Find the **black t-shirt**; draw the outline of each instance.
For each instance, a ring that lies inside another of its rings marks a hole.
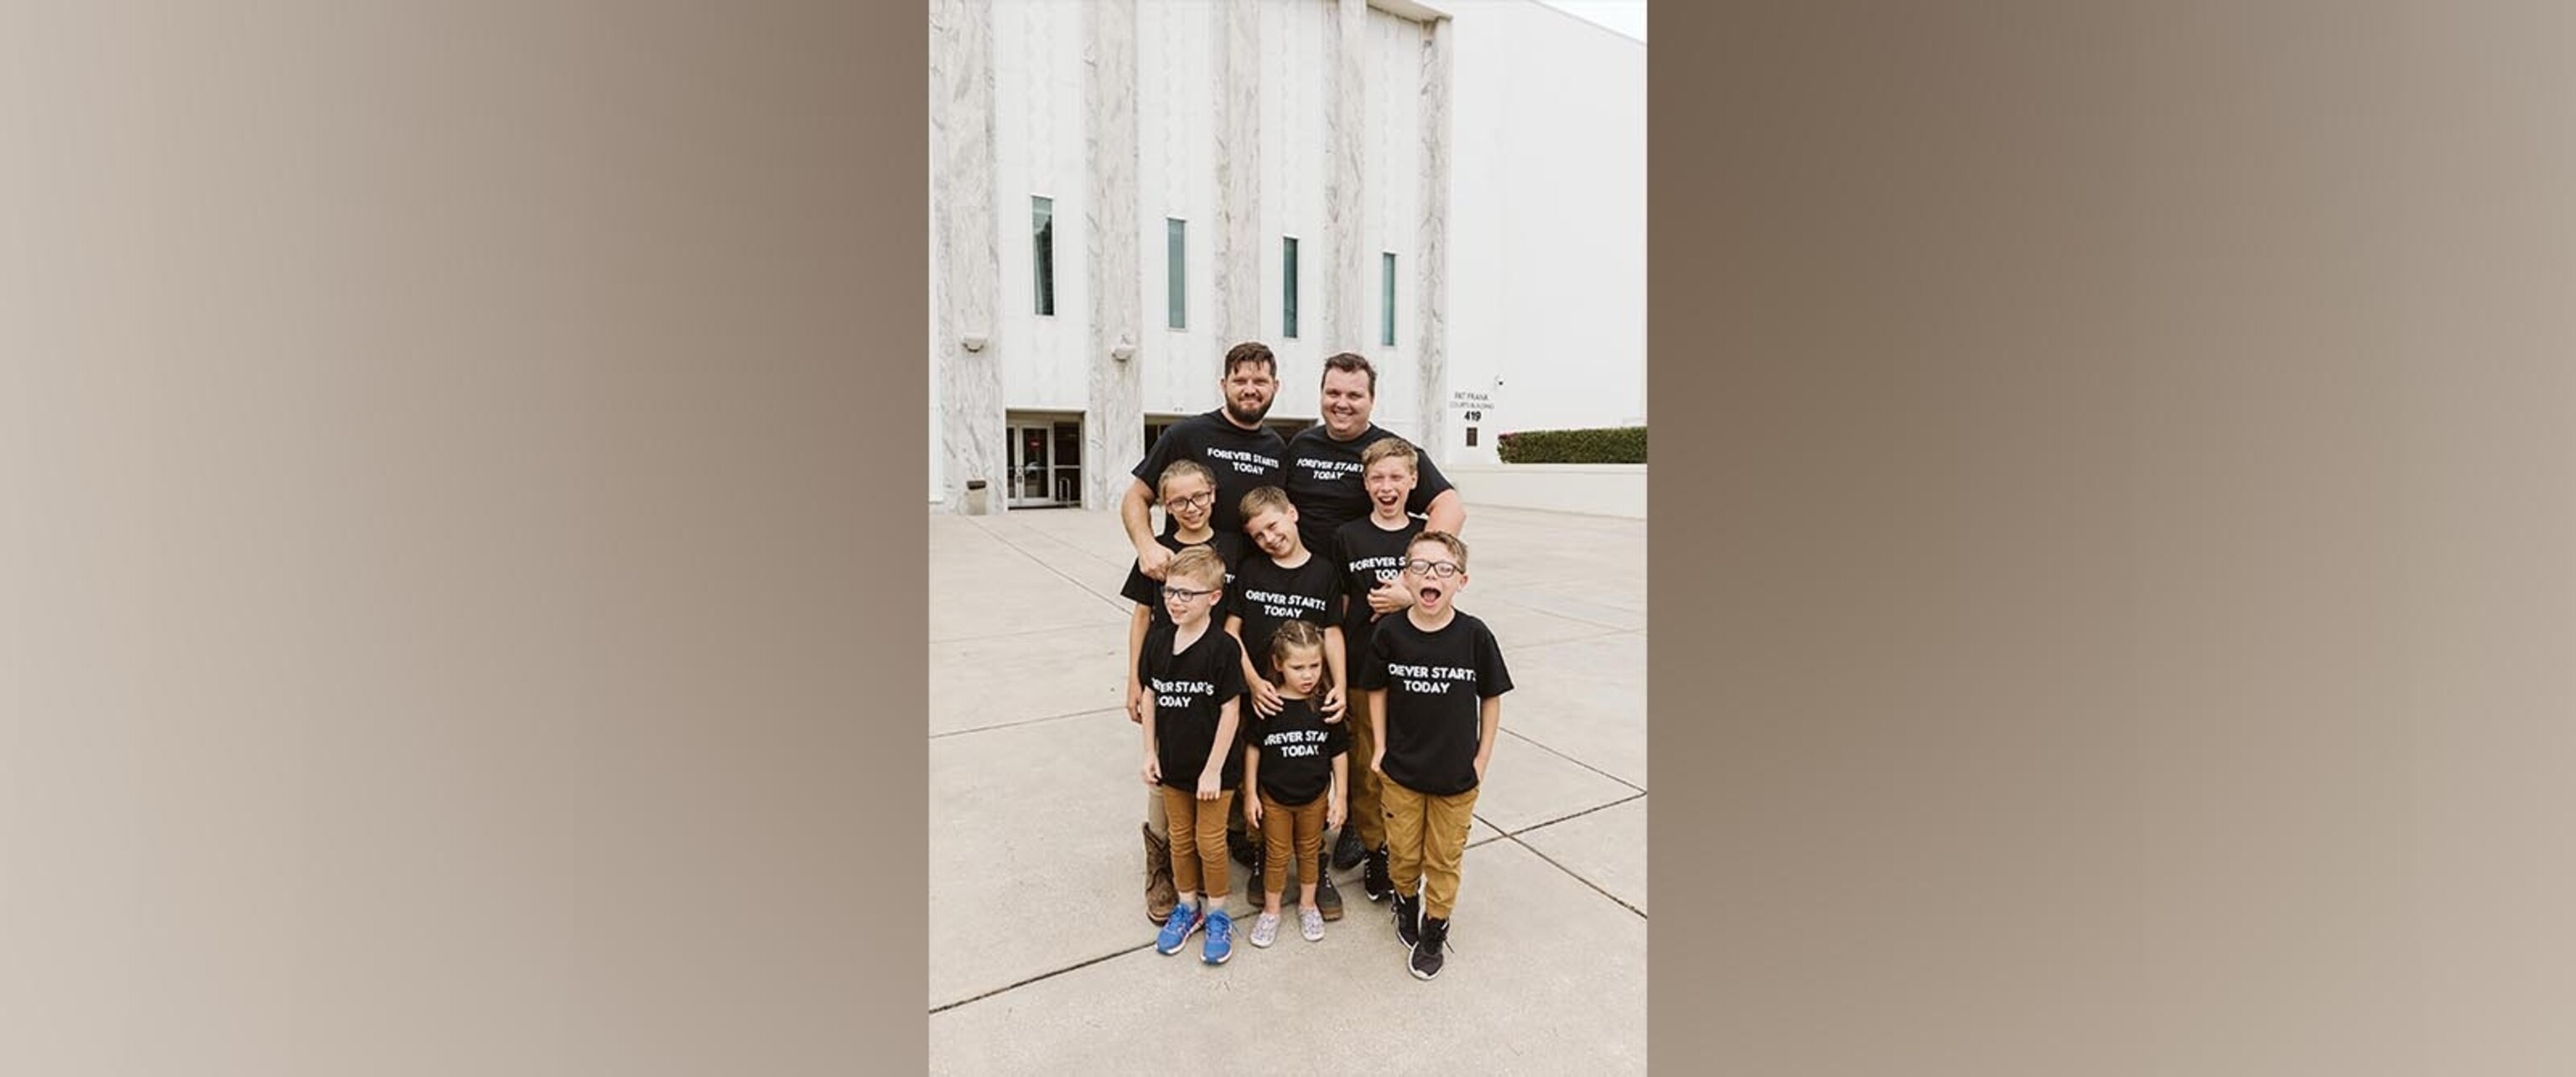
[[[1368,594],[1385,581],[1399,576],[1409,541],[1427,527],[1424,520],[1408,517],[1405,527],[1397,531],[1384,531],[1369,517],[1343,524],[1335,533],[1334,544],[1343,574],[1344,608],[1342,624],[1347,657],[1355,668],[1366,653],[1373,623],[1380,619],[1368,602]],[[1403,617],[1405,612],[1399,610],[1388,617]]]
[[[1149,630],[1139,660],[1139,680],[1153,700],[1157,754],[1163,786],[1194,791],[1214,745],[1224,704],[1245,692],[1237,645],[1232,637],[1211,623],[1199,639],[1177,655],[1172,651],[1177,627],[1168,625]],[[1238,746],[1230,743],[1224,757],[1220,789],[1234,789],[1241,783],[1242,761]]]
[[[1170,533],[1156,536],[1157,543],[1176,554],[1189,545],[1206,545],[1215,551],[1226,568],[1225,586],[1230,595],[1236,570],[1250,547],[1248,538],[1240,532],[1219,531],[1213,533],[1207,542],[1187,545]],[[1140,564],[1131,563],[1131,568],[1121,592],[1121,596],[1149,608],[1152,627],[1166,627],[1173,624],[1160,592],[1163,583],[1145,575]],[[1220,605],[1214,615],[1221,621],[1223,610]]]
[[[1257,718],[1249,738],[1260,753],[1259,789],[1284,806],[1301,807],[1330,791],[1331,762],[1349,752],[1347,722],[1326,722],[1316,708],[1317,699],[1282,699],[1283,709],[1270,718]]]
[[[1309,547],[1327,551],[1330,538],[1342,524],[1368,516],[1373,509],[1364,484],[1363,451],[1376,441],[1398,435],[1372,424],[1348,442],[1334,441],[1325,425],[1306,427],[1287,443],[1285,490],[1298,511],[1300,529]],[[1417,445],[1417,482],[1407,501],[1408,514],[1426,514],[1431,501],[1453,487]]]
[[[1450,796],[1476,788],[1474,758],[1479,748],[1481,700],[1506,693],[1513,687],[1497,642],[1481,620],[1454,610],[1451,623],[1436,632],[1424,632],[1405,614],[1386,616],[1375,626],[1367,659],[1357,662],[1356,688],[1386,690],[1384,774],[1406,788],[1432,795]]]
[[[1240,498],[1260,486],[1278,484],[1278,473],[1287,447],[1278,433],[1266,427],[1248,431],[1234,425],[1221,408],[1179,421],[1161,435],[1131,474],[1159,496],[1160,473],[1176,460],[1189,458],[1209,468],[1215,477],[1217,491],[1210,525],[1220,533],[1242,534]],[[1177,526],[1167,515],[1164,530],[1167,534]]]
[[[1306,620],[1320,629],[1337,626],[1335,601],[1341,594],[1340,575],[1335,565],[1324,555],[1311,551],[1305,563],[1295,568],[1284,568],[1256,549],[1238,568],[1236,582],[1227,599],[1227,613],[1242,617],[1241,638],[1245,652],[1267,679],[1276,680],[1269,661],[1269,646],[1278,628],[1289,620]]]

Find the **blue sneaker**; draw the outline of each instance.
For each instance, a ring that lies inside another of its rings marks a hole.
[[[1159,932],[1156,944],[1157,953],[1171,956],[1181,949],[1187,938],[1201,926],[1202,920],[1198,910],[1185,902],[1175,908]]]
[[[1203,949],[1203,962],[1210,964],[1224,964],[1231,956],[1231,919],[1222,909],[1210,911],[1205,918],[1205,937]]]

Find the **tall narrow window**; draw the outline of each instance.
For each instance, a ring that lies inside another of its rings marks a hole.
[[[1185,329],[1187,324],[1186,297],[1186,221],[1175,218],[1167,218],[1167,326],[1172,329]]]
[[[1043,315],[1054,315],[1052,199],[1033,196],[1033,255],[1036,314]]]
[[[1284,237],[1283,242],[1283,319],[1282,336],[1287,339],[1298,338],[1298,298],[1299,286],[1298,241],[1295,237]]]
[[[1383,252],[1382,257],[1382,313],[1381,346],[1392,347],[1396,344],[1396,282],[1397,256],[1392,252]]]

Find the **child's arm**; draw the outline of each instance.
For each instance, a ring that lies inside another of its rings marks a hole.
[[[1246,827],[1258,828],[1261,822],[1262,808],[1259,798],[1256,794],[1259,762],[1258,745],[1246,745],[1241,798]]]
[[[1256,713],[1264,717],[1275,716],[1281,709],[1280,697],[1272,683],[1262,676],[1249,648],[1243,646],[1242,619],[1240,615],[1230,614],[1225,621],[1224,630],[1235,638],[1248,691],[1253,698]]]
[[[1151,519],[1151,506],[1156,497],[1142,479],[1135,479],[1131,481],[1121,500],[1120,511],[1124,529],[1136,551],[1138,567],[1146,576],[1157,581],[1163,580],[1172,552],[1154,540]]]
[[[1143,745],[1143,759],[1142,772],[1144,783],[1151,787],[1160,784],[1161,778],[1158,759],[1158,745],[1156,735],[1156,707],[1154,697],[1149,692],[1141,697],[1141,709],[1139,720],[1142,729]]]
[[[1201,800],[1215,800],[1220,791],[1222,764],[1232,747],[1238,722],[1239,699],[1229,699],[1222,705],[1221,716],[1214,742],[1199,778],[1197,796]]]
[[[1127,680],[1127,709],[1132,722],[1143,722],[1143,713],[1140,704],[1145,694],[1137,672],[1140,667],[1142,646],[1150,624],[1150,612],[1146,606],[1139,604],[1132,615],[1128,641]]]
[[[1474,764],[1478,782],[1482,781],[1495,743],[1501,708],[1501,696],[1484,697],[1480,705],[1480,730],[1479,745]]]
[[[1382,764],[1386,749],[1386,707],[1388,690],[1382,688],[1369,691],[1373,746],[1373,755],[1369,765],[1372,772],[1383,776]]]
[[[1327,722],[1340,722],[1345,706],[1343,685],[1347,683],[1346,670],[1346,651],[1343,633],[1338,625],[1329,625],[1323,631],[1323,648],[1329,680],[1329,686],[1318,709]]]
[[[1376,617],[1408,609],[1414,602],[1413,593],[1404,586],[1399,573],[1379,583],[1368,595],[1368,604]]]
[[[1348,756],[1346,752],[1334,756],[1332,760],[1332,781],[1325,825],[1327,829],[1341,826],[1345,822]]]

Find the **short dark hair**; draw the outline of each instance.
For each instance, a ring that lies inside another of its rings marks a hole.
[[[1376,382],[1376,372],[1368,360],[1356,353],[1343,351],[1324,360],[1323,367],[1327,374],[1334,371],[1350,372],[1355,371],[1363,373],[1367,376],[1369,394],[1374,397]]]
[[[1231,377],[1239,366],[1256,363],[1267,367],[1275,379],[1276,373],[1276,361],[1271,349],[1259,342],[1247,341],[1236,345],[1226,354],[1224,377]]]

